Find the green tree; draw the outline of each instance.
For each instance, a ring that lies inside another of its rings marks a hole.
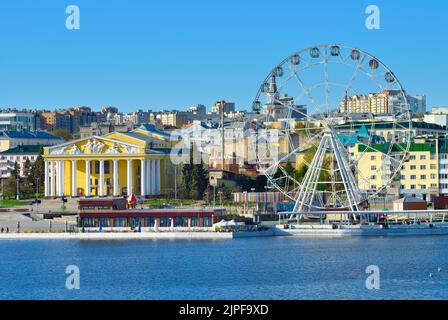
[[[29,158],[28,157],[25,161],[23,169],[24,174],[23,175],[24,178],[26,183],[30,184],[34,184],[34,183],[31,178],[32,176],[32,164]]]
[[[183,190],[185,194],[184,196],[188,198],[191,197],[192,190],[193,176],[193,161],[194,157],[193,152],[193,145],[191,145],[190,150],[190,158],[189,162],[184,164],[182,168],[182,184]]]
[[[29,175],[27,175],[28,181],[29,184],[34,186],[35,189],[36,188],[36,184],[38,180],[39,186],[39,191],[41,191],[44,189],[45,169],[44,159],[42,155],[43,153],[43,148],[41,147],[38,155],[36,159],[31,165],[31,171]]]
[[[193,197],[197,200],[202,199],[203,195],[207,188],[209,183],[209,179],[207,170],[205,169],[202,157],[201,158],[201,162],[202,163],[193,165],[192,174],[192,197]]]
[[[16,197],[16,177],[15,175],[11,175],[11,176],[3,181],[3,197],[6,199],[12,199]]]

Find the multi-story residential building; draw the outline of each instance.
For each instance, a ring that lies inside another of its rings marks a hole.
[[[82,139],[94,136],[99,136],[107,134],[113,132],[126,132],[135,129],[135,125],[131,123],[119,124],[115,124],[106,122],[102,123],[95,123],[95,122],[88,125],[81,126],[80,128],[79,137]]]
[[[417,95],[409,94],[408,93],[407,98],[410,108],[412,114],[424,114],[426,111],[426,95]]]
[[[430,113],[424,115],[424,121],[428,123],[435,124],[439,125],[443,127],[448,127],[448,107],[433,107]]]
[[[0,152],[0,178],[2,179],[10,177],[15,168],[15,164],[17,163],[19,171],[19,176],[23,177],[25,173],[24,171],[26,162],[28,159],[32,163],[36,160],[42,147],[43,146],[37,145],[20,145],[20,146],[4,151]]]
[[[203,120],[206,116],[206,108],[204,105],[200,104],[196,104],[188,108],[187,111],[193,115],[194,120]]]
[[[167,111],[169,112],[164,112],[160,113],[157,115],[157,119],[159,119],[163,125],[176,127],[181,126],[191,121],[191,114],[187,113],[188,112],[174,111]]]
[[[9,149],[15,148],[22,145],[41,145],[50,146],[62,143],[65,141],[61,138],[44,131],[34,131],[24,130],[16,131],[8,130],[0,131],[0,152],[5,151]]]
[[[66,130],[71,133],[75,133],[79,132],[81,126],[88,125],[93,122],[102,122],[106,121],[106,114],[94,112],[93,113],[89,107],[73,107],[75,108],[62,110],[50,111],[46,110],[41,112],[41,126],[43,130],[51,131],[55,130],[60,129]]]
[[[135,112],[132,112],[123,116],[123,120],[126,124],[128,122],[132,123],[137,126],[150,122],[152,113],[149,109],[148,111],[139,110]]]
[[[24,129],[33,131],[41,129],[40,116],[34,112],[18,111],[14,109],[5,109],[0,112],[0,129],[7,130],[19,130]]]
[[[405,105],[405,101],[403,96],[400,91],[394,90],[386,90],[379,93],[373,93],[366,95],[355,95],[351,97],[346,96],[341,102],[339,109],[340,113],[367,113],[376,115],[387,114],[393,114],[403,109]],[[426,109],[426,96],[422,95],[416,95],[406,94],[406,98],[412,114],[424,113]]]
[[[376,192],[384,186],[389,187],[384,191],[391,195],[419,197],[429,201],[435,195],[439,194],[439,174],[438,145],[436,141],[416,139],[411,145],[407,156],[401,169],[398,169],[398,165],[405,155],[403,150],[407,149],[405,145],[393,144],[392,147],[389,143],[379,144],[375,144],[368,148],[360,144],[356,145],[355,152],[355,158],[358,164],[358,172],[357,176],[359,188],[367,193]],[[397,172],[393,181],[390,181],[394,172]]]
[[[231,102],[224,102],[224,106],[223,106],[222,105],[222,101],[219,101],[212,105],[212,107],[211,112],[215,114],[220,114],[221,110],[222,107],[223,107],[224,113],[236,112],[235,111],[235,103]]]

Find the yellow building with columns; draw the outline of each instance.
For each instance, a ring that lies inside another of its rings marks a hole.
[[[45,172],[45,197],[93,197],[120,196],[132,193],[146,197],[159,195],[174,185],[174,168],[171,163],[170,158],[171,143],[169,135],[157,130],[151,125],[144,125],[133,131],[121,133],[115,132],[102,136],[96,136],[72,141],[58,145],[44,148]]]

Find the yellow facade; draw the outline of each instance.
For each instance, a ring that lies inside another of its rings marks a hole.
[[[94,137],[77,140],[43,149],[46,169],[45,186],[46,196],[119,196],[133,193],[144,196],[154,196],[166,193],[174,186],[174,170],[170,160],[170,137],[161,132],[146,130],[141,128],[128,133],[111,133],[103,137]]]
[[[424,195],[436,193],[439,187],[438,166],[438,152],[437,143],[433,144],[420,142],[411,143],[410,149],[402,167],[398,171],[394,179],[400,189],[399,193],[403,195],[407,194],[412,195],[422,194]],[[393,173],[397,171],[400,162],[404,157],[404,153],[394,148],[389,153],[387,144],[383,146],[377,145],[372,146],[376,151],[372,149],[363,150],[358,144],[355,148],[355,158],[358,164],[359,171],[358,176],[358,187],[362,190],[378,190],[389,184]]]

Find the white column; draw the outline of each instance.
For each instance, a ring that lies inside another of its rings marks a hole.
[[[45,160],[44,165],[45,180],[44,183],[45,193],[45,197],[48,197],[49,195],[49,186],[50,188],[49,181],[49,162]]]
[[[72,160],[72,197],[77,197],[77,160]]]
[[[119,186],[118,181],[119,174],[118,169],[118,160],[114,159],[116,160],[113,160],[113,194],[114,196],[118,196],[119,195],[118,186]]]
[[[156,193],[158,196],[161,192],[161,166],[160,164],[161,160],[157,160],[156,163]]]
[[[104,189],[105,180],[104,175],[104,160],[100,160],[99,162],[100,170],[100,179],[99,177],[100,183],[100,187],[99,194],[102,198],[105,194]]]
[[[146,159],[141,159],[141,166],[140,170],[141,182],[141,196],[145,196],[146,194]]]
[[[146,159],[146,170],[145,174],[146,178],[146,193],[147,195],[151,195],[151,161],[150,159]]]
[[[60,198],[61,197],[64,195],[64,163],[62,160],[58,160],[60,161],[57,161],[57,170],[56,175],[57,173],[57,179],[56,179],[58,183],[57,194]]]
[[[133,186],[132,179],[132,161],[133,160],[129,159],[127,161],[127,193],[129,196],[132,192],[132,184]]]
[[[56,196],[56,192],[55,189],[56,185],[55,176],[56,178],[55,169],[55,161],[51,161],[50,164],[50,170],[51,174],[50,181],[50,194],[53,198],[54,197]]]
[[[61,163],[58,159],[58,161],[56,161],[55,172],[56,177],[54,180],[56,183],[56,196],[58,196],[58,198],[61,194],[61,181],[60,177],[61,167]]]
[[[64,196],[65,190],[64,191],[65,183],[65,161],[61,161],[60,167],[61,165],[61,169],[60,173],[61,173],[60,178],[60,182],[61,188],[60,186],[61,193],[61,197]]]
[[[91,160],[86,160],[86,164],[85,162],[86,168],[86,186],[85,195],[86,197],[90,197],[91,193],[90,176],[91,178],[91,168],[90,163],[91,165]]]
[[[151,160],[151,195],[155,195],[156,193],[156,164],[156,160]]]

